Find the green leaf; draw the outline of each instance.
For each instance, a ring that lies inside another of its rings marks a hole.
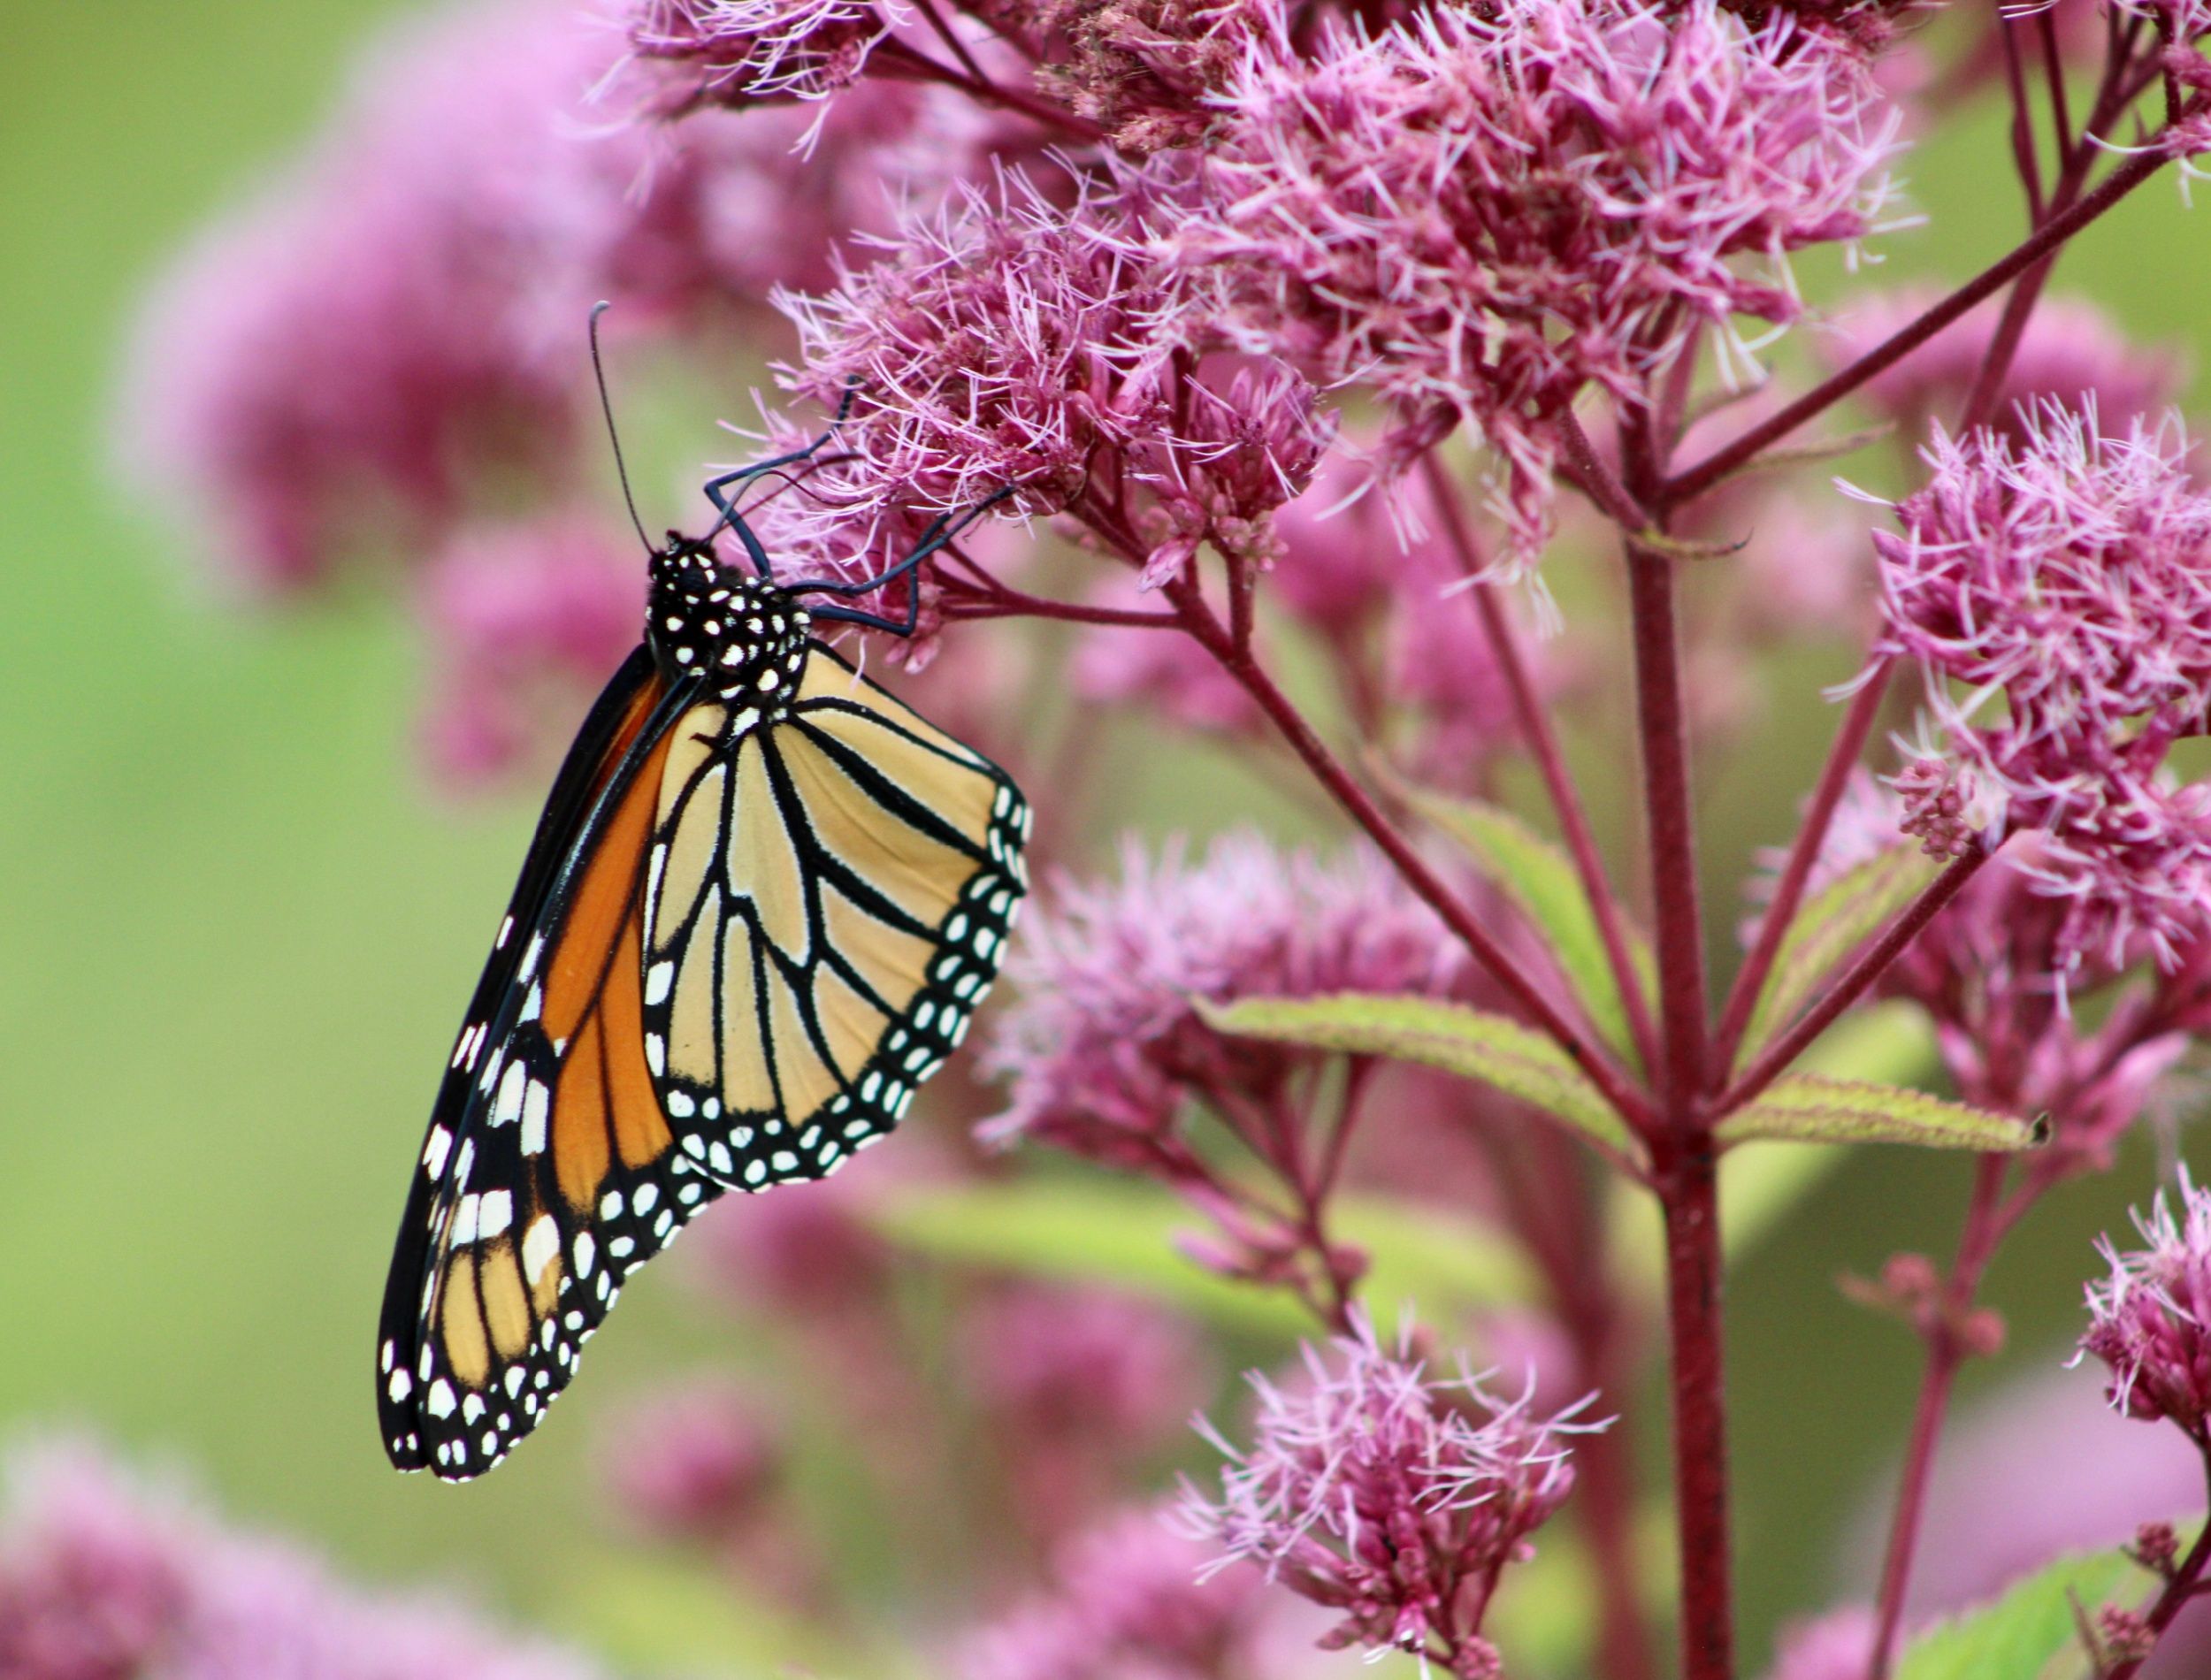
[[[1781,1077],[1751,1103],[1720,1119],[1713,1134],[1724,1146],[1759,1140],[1783,1140],[1819,1143],[1891,1142],[1982,1151],[2008,1151],[2030,1148],[2044,1140],[2047,1123],[2031,1124],[1995,1111],[1939,1099],[1907,1088],[1809,1074]]]
[[[1105,1283],[1144,1294],[1233,1330],[1286,1337],[1312,1333],[1312,1319],[1289,1294],[1223,1279],[1192,1262],[1177,1248],[1177,1238],[1201,1223],[1188,1206],[1161,1190],[1085,1178],[906,1189],[870,1214],[876,1227],[895,1243],[942,1261],[1040,1276]],[[1518,1248],[1486,1226],[1384,1196],[1343,1195],[1331,1205],[1331,1236],[1365,1250],[1371,1263],[1364,1290],[1380,1311],[1418,1302],[1427,1312],[1526,1302],[1535,1292]]]
[[[1404,797],[1423,817],[1462,844],[1486,874],[1546,938],[1561,970],[1601,1036],[1633,1062],[1635,1057],[1626,1007],[1590,902],[1570,858],[1510,813],[1480,802],[1456,798],[1418,789],[1406,789]],[[1655,991],[1655,964],[1647,942],[1633,928],[1625,928],[1630,958],[1647,997]]]
[[[1852,868],[1801,905],[1781,943],[1743,1039],[1737,1065],[1745,1065],[1796,1014],[1822,981],[1932,881],[1939,866],[1911,844],[1897,844]]]
[[[1338,994],[1313,998],[1255,998],[1223,1007],[1199,1001],[1196,1006],[1209,1023],[1223,1032],[1320,1049],[1412,1062],[1489,1085],[1561,1119],[1612,1158],[1641,1167],[1646,1158],[1641,1145],[1595,1088],[1553,1041],[1503,1016],[1427,997]]]
[[[2072,1676],[2085,1672],[2088,1664],[2075,1621],[2075,1600],[2090,1617],[2115,1593],[2125,1594],[2131,1581],[2146,1588],[2150,1579],[2121,1554],[2114,1552],[2062,1559],[2017,1583],[1995,1601],[1925,1632],[1909,1644],[1896,1670],[1896,1680],[2040,1680],[2052,1670]]]

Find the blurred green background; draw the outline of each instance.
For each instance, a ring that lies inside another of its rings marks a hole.
[[[709,1340],[670,1278],[648,1277],[596,1348],[585,1393],[501,1475],[460,1490],[388,1471],[372,1425],[368,1355],[389,1243],[430,1090],[532,816],[526,791],[462,809],[427,789],[412,752],[418,654],[388,599],[279,616],[232,610],[198,583],[192,532],[136,498],[106,447],[108,405],[135,295],[175,243],[288,155],[328,109],[351,57],[399,5],[316,7],[261,0],[42,6],[15,0],[0,63],[0,471],[7,552],[0,593],[0,1433],[79,1424],[191,1465],[241,1517],[298,1529],[375,1574],[471,1585],[531,1618],[649,1661],[649,1643],[598,1593],[609,1534],[585,1471],[588,1409]],[[1831,1546],[1835,1521],[1882,1471],[1909,1411],[1915,1350],[1902,1332],[1839,1299],[1833,1275],[1950,1242],[1968,1165],[1894,1155],[1857,1158],[1740,1267],[1731,1315],[1745,1602],[1755,1651],[1779,1615],[1824,1604],[1841,1588]],[[2160,182],[2068,256],[2059,287],[2094,293],[2140,335],[2173,340],[2211,365],[2211,327],[2198,284],[2211,238]],[[2012,1245],[1992,1285],[2014,1328],[2007,1359],[1972,1374],[1971,1391],[2063,1353],[2094,1234],[2147,1189],[2154,1159],[2144,1142],[2112,1179],[2062,1194]],[[1996,113],[1986,110],[1905,168],[1928,226],[1880,241],[1894,275],[1963,275],[2005,247],[2020,220]],[[1707,854],[1718,882],[1786,829],[1798,790],[1772,768],[1810,750],[1819,702],[1802,691],[1708,775]],[[1219,827],[1205,779],[1168,764],[1135,784],[1128,817]]]

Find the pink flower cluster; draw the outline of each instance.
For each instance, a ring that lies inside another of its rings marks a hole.
[[[1259,1406],[1248,1449],[1213,1437],[1229,1459],[1217,1499],[1189,1487],[1181,1512],[1188,1530],[1343,1616],[1326,1644],[1413,1651],[1471,1680],[1488,1680],[1497,1672],[1496,1650],[1479,1636],[1488,1603],[1505,1566],[1531,1554],[1530,1538],[1563,1504],[1574,1482],[1565,1435],[1591,1426],[1572,1421],[1573,1410],[1545,1421],[1532,1415],[1527,1401],[1499,1401],[1472,1378],[1439,1381],[1412,1355],[1410,1330],[1387,1348],[1362,1317],[1328,1357],[1307,1348],[1304,1369],[1287,1389],[1253,1374]]]
[[[2187,472],[2178,429],[2135,425],[2124,438],[2102,437],[2092,416],[2046,407],[2021,441],[1983,431],[1958,439],[1939,432],[1925,451],[1931,482],[1895,508],[1901,531],[1877,534],[1886,627],[1878,651],[1916,658],[1927,674],[1930,705],[1962,769],[1994,808],[1992,842],[2024,829],[2040,832],[2031,870],[2070,908],[2059,958],[2070,967],[2092,947],[2114,955],[2138,931],[2170,966],[2198,936],[2211,893],[2211,786],[2177,784],[2165,764],[2176,741],[2203,733],[2211,707],[2211,499]]]
[[[1611,0],[1508,0],[1496,7],[1438,9],[1366,35],[1329,27],[1308,57],[1275,34],[1252,51],[1220,101],[1223,120],[1202,157],[1203,201],[1167,248],[1246,344],[1292,357],[1322,381],[1370,386],[1396,406],[1407,449],[1426,446],[1461,417],[1473,421],[1506,463],[1505,507],[1526,546],[1546,528],[1557,422],[1590,386],[1638,404],[1695,328],[1726,332],[1739,315],[1786,324],[1800,312],[1779,268],[1788,251],[1863,234],[1878,210],[1892,126],[1863,57],[1832,36],[1802,31],[1784,17],[1755,29],[1706,0],[1667,11]]]
[[[740,320],[756,335],[775,285],[828,286],[838,241],[891,226],[894,190],[920,203],[975,154],[982,128],[968,107],[909,85],[871,82],[834,107],[708,113],[676,130],[623,121],[639,95],[617,35],[599,21],[533,0],[498,0],[402,34],[375,60],[344,115],[289,180],[214,229],[162,285],[139,327],[119,450],[140,493],[173,497],[210,517],[215,557],[254,590],[300,592],[360,562],[409,570],[433,555],[422,601],[441,673],[427,734],[440,768],[476,776],[499,768],[579,703],[634,640],[611,638],[609,608],[638,589],[635,548],[570,515],[508,516],[516,504],[573,503],[578,480],[612,496],[584,345],[585,317],[597,298],[619,300],[607,330],[617,340],[675,336],[722,355]]]
[[[1151,587],[1181,574],[1202,543],[1264,568],[1274,556],[1270,515],[1304,489],[1331,433],[1308,385],[1284,367],[1262,363],[1221,377],[1196,371],[1183,340],[1160,325],[1180,306],[1174,280],[1135,234],[1164,210],[1153,182],[1132,175],[1115,188],[1039,183],[1009,170],[988,187],[963,187],[944,208],[908,220],[885,256],[819,297],[785,292],[778,300],[798,325],[806,362],[788,380],[831,409],[853,393],[855,409],[839,438],[853,463],[823,477],[822,501],[839,525],[903,510],[962,516],[1012,489],[1021,513],[1071,513],[1090,537],[1141,567]]]
[[[2015,1113],[2048,1115],[2054,1137],[2023,1169],[2030,1181],[2047,1187],[2089,1168],[2106,1168],[2119,1141],[2137,1120],[2174,1098],[2177,1073],[2194,1035],[2211,1026],[2211,949],[2199,944],[2174,968],[2154,968],[2141,941],[2119,950],[2095,949],[2069,957],[2073,907],[2047,892],[2042,837],[2029,834],[2013,837],[1897,958],[1879,981],[1880,993],[1921,1004],[1932,1023],[1947,1072],[1965,1099]],[[1846,871],[1895,847],[1900,830],[1912,834],[1915,807],[1937,837],[1962,821],[1943,776],[1955,768],[1923,758],[1893,780],[1894,791],[1863,772],[1850,783],[1831,824],[1811,884],[1815,893]]]
[[[681,68],[654,101],[655,114],[676,115],[708,102],[736,103],[783,97],[819,98],[857,80],[873,48],[888,32],[888,26],[870,0],[638,0],[627,26],[631,42],[641,57]]]
[[[2135,1218],[2145,1248],[2123,1252],[2107,1238],[2100,1245],[2110,1275],[2086,1289],[2090,1325],[2081,1342],[2082,1353],[2101,1361],[2109,1370],[2108,1396],[2114,1408],[2132,1418],[2173,1422],[2200,1447],[2211,1451],[2211,1191],[2197,1187],[2183,1168],[2179,1179],[2180,1212],[2177,1218],[2165,1194],[2161,1191],[2147,1218]]]
[[[11,1497],[0,1538],[0,1672],[14,1680],[109,1680],[112,1676],[158,1674],[165,1680],[238,1680],[238,1676],[315,1676],[319,1680],[447,1680],[462,1674],[486,1680],[587,1680],[593,1670],[578,1658],[496,1631],[443,1603],[346,1586],[287,1543],[226,1530],[175,1499],[143,1492],[86,1447],[68,1447],[19,1457],[10,1479]]]
[[[1198,1543],[1170,1531],[1165,1512],[1139,1507],[1109,1517],[1069,1545],[1056,1563],[1053,1585],[968,1636],[953,1651],[949,1671],[960,1680],[1232,1680],[1261,1672],[1254,1652],[1265,1597],[1262,1577],[1250,1568],[1205,1572],[1209,1556]]]
[[[711,1542],[723,1539],[758,1522],[782,1466],[777,1435],[751,1396],[728,1381],[707,1378],[654,1394],[618,1413],[606,1432],[605,1479],[622,1518],[656,1538]]]
[[[474,784],[506,767],[539,739],[543,712],[603,681],[636,643],[644,604],[643,579],[633,537],[601,522],[570,514],[474,528],[461,533],[431,561],[421,584],[437,672],[427,725],[432,764],[459,785]]]
[[[1186,1415],[1206,1386],[1201,1351],[1187,1323],[1145,1301],[1113,1291],[1035,1286],[1004,1289],[979,1302],[961,1329],[967,1354],[962,1363],[984,1408],[1006,1427],[1034,1436],[1057,1438],[1121,1457],[1145,1449],[1163,1422]]]
[[[1192,1097],[1235,1094],[1270,1098],[1309,1057],[1295,1050],[1224,1036],[1205,1025],[1193,1005],[1261,996],[1311,997],[1341,991],[1400,992],[1442,989],[1458,971],[1457,949],[1432,914],[1372,852],[1355,850],[1333,861],[1280,851],[1255,835],[1239,832],[1217,840],[1196,864],[1176,845],[1153,864],[1132,844],[1125,847],[1118,882],[1057,882],[1008,968],[1020,997],[998,1016],[988,1059],[1013,1081],[1007,1110],[983,1129],[993,1142],[1029,1137],[1111,1161],[1156,1165]]]

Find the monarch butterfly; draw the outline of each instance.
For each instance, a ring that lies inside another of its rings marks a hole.
[[[902,621],[800,596],[860,596],[910,572],[960,528],[941,517],[914,551],[876,579],[781,582],[730,495],[738,485],[813,455],[835,431],[804,450],[723,476],[705,487],[721,516],[701,540],[674,533],[652,555],[646,635],[592,708],[556,779],[440,1087],[395,1248],[379,1333],[378,1378],[381,1433],[394,1465],[465,1480],[495,1465],[544,1415],[626,1279],[719,1194],[822,1177],[898,1124],[917,1088],[958,1045],[996,973],[1024,885],[1029,808],[1007,775],[868,681],[812,632],[825,619],[911,633],[915,590]],[[725,525],[744,547],[755,576],[722,561],[712,541]]]

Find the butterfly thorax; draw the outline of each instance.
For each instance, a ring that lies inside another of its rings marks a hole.
[[[651,566],[646,638],[659,665],[672,682],[699,676],[724,701],[746,703],[765,714],[777,711],[795,693],[808,655],[810,615],[777,585],[724,566],[708,546],[675,536],[668,546],[654,554]]]

